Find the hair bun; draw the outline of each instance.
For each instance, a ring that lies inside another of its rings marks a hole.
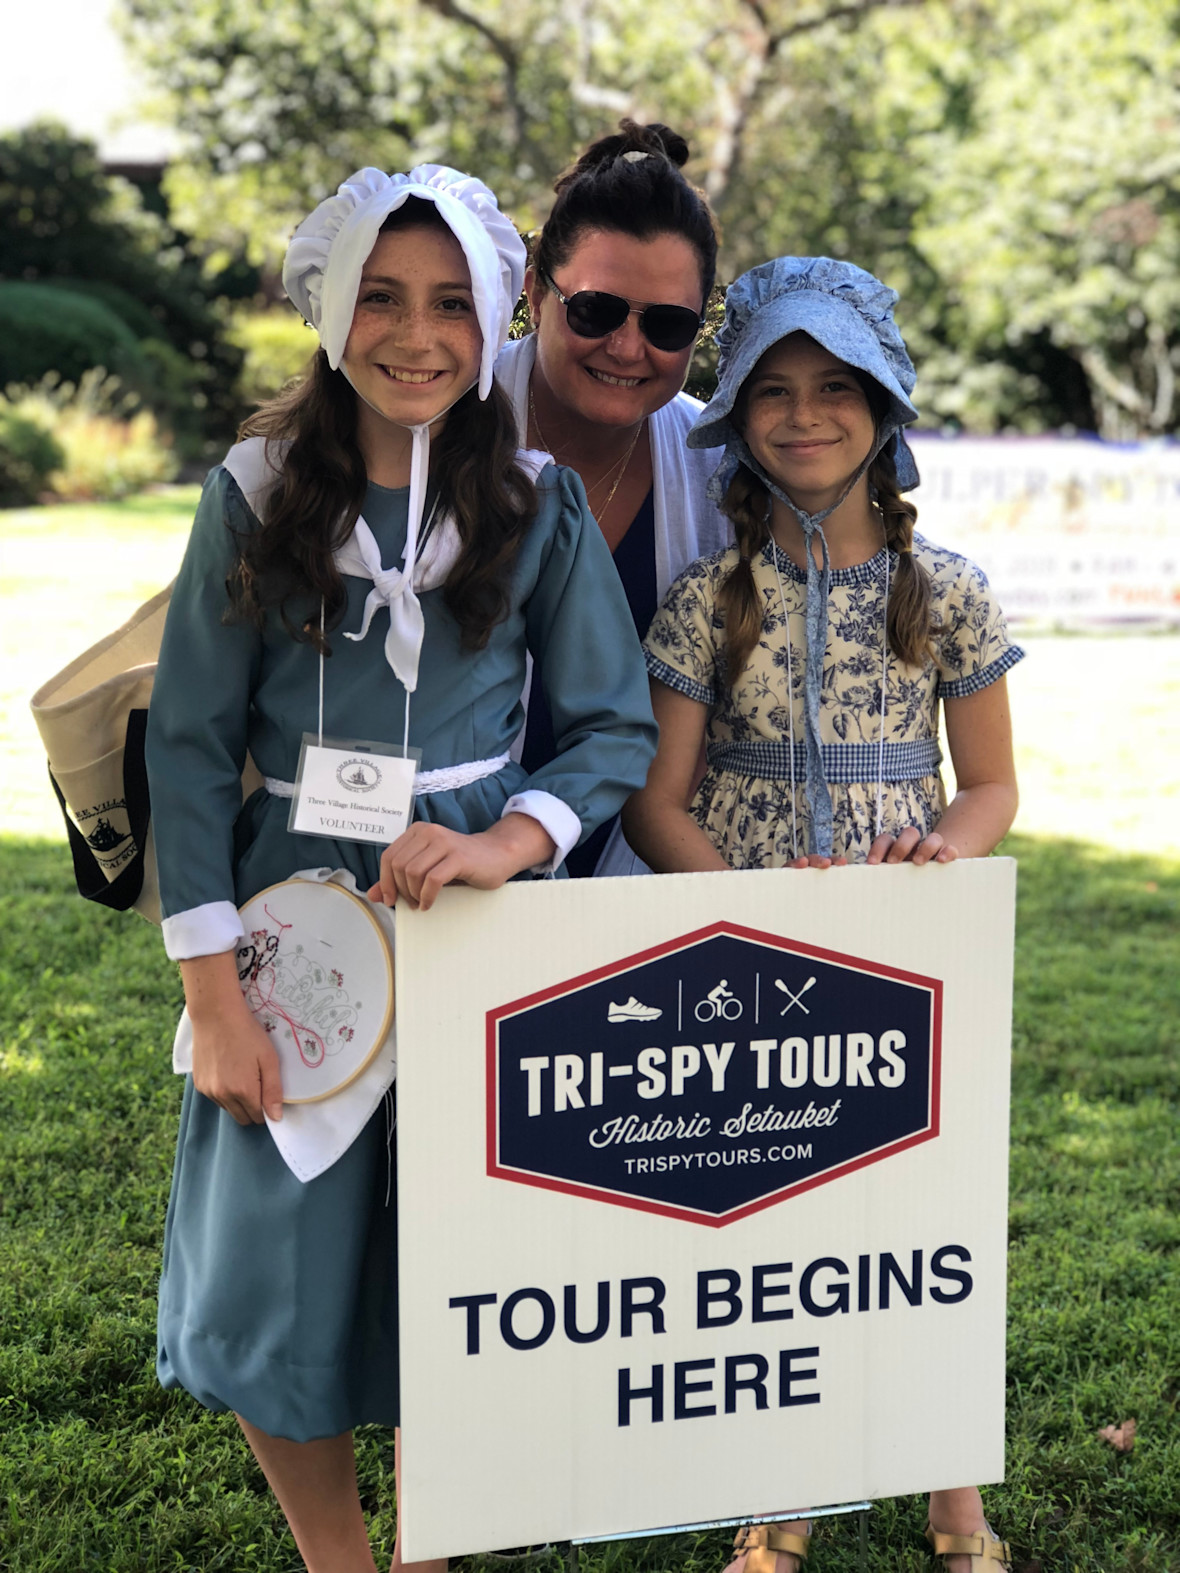
[[[682,136],[660,122],[642,126],[630,119],[622,119],[619,132],[599,139],[585,150],[572,168],[564,173],[555,188],[559,190],[573,178],[593,172],[628,154],[662,155],[678,168],[683,167],[689,156],[688,144]]]
[[[659,142],[661,150],[675,166],[682,169],[689,157],[689,146],[684,137],[662,123],[654,123],[641,129]]]
[[[533,249],[533,267],[549,277],[568,260],[585,232],[611,232],[645,242],[661,235],[681,236],[693,249],[699,261],[703,300],[707,299],[715,278],[718,235],[706,197],[687,180],[682,170],[690,154],[686,139],[661,122],[644,125],[623,118],[618,131],[591,144],[554,182],[555,201]]]

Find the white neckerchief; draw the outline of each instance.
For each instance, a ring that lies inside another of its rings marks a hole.
[[[413,692],[417,684],[419,662],[425,627],[423,612],[415,590],[433,589],[444,582],[460,552],[461,543],[456,525],[449,517],[433,532],[429,531],[433,513],[426,527],[429,548],[418,561],[416,522],[411,502],[402,568],[384,568],[375,537],[363,517],[358,517],[348,541],[332,553],[340,573],[371,580],[373,587],[366,598],[360,630],[343,636],[357,642],[367,637],[374,614],[383,606],[388,610],[390,622],[385,639],[385,659],[408,692]]]
[[[406,541],[402,570],[385,570],[381,564],[379,553],[367,523],[358,544],[358,554],[375,586],[366,601],[361,631],[343,636],[357,642],[366,636],[375,610],[383,604],[389,608],[390,627],[385,644],[386,659],[407,693],[405,725],[408,738],[409,696],[416,689],[420,656],[425,630],[424,617],[414,589],[418,541],[423,518],[429,469],[430,427],[444,417],[471,388],[467,388],[429,423],[403,427],[411,433],[411,457]],[[384,420],[390,419],[357,389],[342,359],[339,368],[358,398]],[[354,526],[353,539],[360,534]]]

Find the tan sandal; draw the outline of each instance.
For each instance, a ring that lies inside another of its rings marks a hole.
[[[792,1554],[801,1561],[807,1558],[811,1538],[810,1534],[800,1534],[789,1528],[786,1522],[742,1526],[734,1540],[734,1549],[738,1555],[747,1554],[743,1573],[777,1573],[777,1552]]]
[[[977,1563],[982,1571],[988,1563],[994,1563],[1008,1573],[1012,1573],[1012,1556],[1008,1543],[1000,1540],[990,1526],[986,1524],[987,1535],[980,1533],[968,1536],[947,1534],[934,1530],[932,1524],[928,1521],[925,1534],[935,1556],[942,1557],[957,1555],[968,1555]]]

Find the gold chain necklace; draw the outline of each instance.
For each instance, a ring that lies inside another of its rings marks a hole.
[[[625,475],[645,422],[645,417],[635,427],[629,446],[622,458],[609,468],[605,474],[590,487],[586,487],[588,503],[592,492],[603,486],[614,476],[614,482],[601,508],[592,510],[599,521],[605,517]],[[538,420],[531,383],[528,392],[528,412],[538,438],[543,448],[556,458],[558,454],[546,440]]]

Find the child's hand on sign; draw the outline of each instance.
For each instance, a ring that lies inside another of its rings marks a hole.
[[[883,863],[896,864],[908,861],[920,866],[930,861],[945,863],[953,862],[959,855],[957,848],[949,843],[936,830],[924,837],[916,827],[908,826],[896,836],[882,834],[875,839],[866,858],[867,864],[874,865]]]
[[[422,822],[415,823],[382,853],[380,880],[366,892],[370,901],[394,905],[400,896],[414,909],[429,910],[443,886],[459,883],[482,889],[497,889],[518,873],[551,862],[556,849],[553,839],[536,819],[521,813],[511,813],[485,831],[469,834]]]

